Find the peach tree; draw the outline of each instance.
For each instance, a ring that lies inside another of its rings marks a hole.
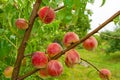
[[[106,53],[107,54],[114,53],[120,50],[120,41],[119,43],[120,38],[119,35],[120,35],[119,31],[120,33],[120,28],[119,27],[117,28],[113,31],[105,31],[100,33],[100,35],[101,39],[102,39],[108,43],[105,43],[110,45],[108,46],[107,46],[104,48]],[[119,25],[118,24],[118,26],[119,26]]]
[[[86,9],[86,4],[92,2],[92,0],[82,0],[84,1],[78,0],[25,0],[3,0],[1,4],[0,13],[1,20],[0,23],[1,27],[0,28],[0,40],[1,38],[0,47],[0,59],[1,59],[0,63],[3,64],[1,70],[6,78],[11,78],[11,80],[22,80],[26,78],[31,79],[35,78],[42,79],[48,77],[46,78],[53,79],[54,77],[61,76],[64,72],[64,66],[68,66],[71,70],[75,65],[79,64],[83,61],[87,62],[90,65],[98,71],[98,75],[99,75],[101,79],[109,80],[111,73],[108,69],[100,69],[100,70],[88,61],[82,58],[76,48],[79,44],[83,43],[83,46],[85,49],[90,51],[95,49],[97,46],[97,40],[92,35],[97,32],[120,14],[120,10],[112,16],[97,28],[88,34],[87,33],[87,32],[90,28],[90,20],[88,16],[91,14],[89,9]],[[36,73],[40,76],[39,78],[35,76],[32,75]],[[58,58],[63,57],[64,54],[64,61],[62,61]],[[63,66],[64,62],[66,64]],[[6,67],[4,70],[2,68]],[[3,79],[5,78],[2,75]]]

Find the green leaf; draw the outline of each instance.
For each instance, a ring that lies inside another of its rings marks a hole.
[[[72,8],[73,2],[73,0],[64,0],[64,5],[68,8]]]
[[[101,7],[105,4],[106,0],[102,0],[102,3],[100,7]]]
[[[0,13],[3,13],[3,11],[4,10],[0,9]]]
[[[41,1],[45,4],[49,4],[49,0],[43,0]]]
[[[115,18],[114,21],[115,25],[118,25],[120,28],[120,16],[119,16]]]

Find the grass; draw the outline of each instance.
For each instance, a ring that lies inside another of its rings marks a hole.
[[[112,74],[111,79],[109,80],[120,80],[120,52],[113,53],[110,55],[106,55],[103,51],[99,50],[95,51],[88,51],[81,49],[82,50],[78,50],[80,54],[80,56],[93,64],[99,69],[106,68],[110,70]],[[63,72],[62,76],[59,77],[54,80],[101,80],[99,77],[98,73],[94,68],[89,65],[85,67],[86,66],[81,65],[77,65],[73,68],[68,68],[64,65],[65,66],[64,69],[64,74]],[[62,60],[64,63],[63,59]]]

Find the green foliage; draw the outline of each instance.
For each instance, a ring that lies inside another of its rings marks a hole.
[[[120,28],[117,28],[117,29],[112,32],[113,31],[109,31],[101,32],[100,35],[101,39],[105,40],[108,46],[109,45],[108,47],[107,45],[106,52],[108,53],[112,53],[120,50]]]
[[[117,27],[120,27],[120,16],[118,16],[118,17],[114,19],[114,23],[115,23]]]
[[[88,14],[85,14],[86,10],[86,8],[87,0],[79,1],[81,0],[74,0],[76,1],[72,0],[64,0],[64,3],[66,7],[62,10],[61,9],[58,13],[58,18],[59,18],[61,22],[60,23],[60,27],[63,31],[68,32],[69,31],[73,31],[77,33],[78,35],[79,33],[79,37],[82,37],[86,34],[90,27],[89,21],[90,23],[90,21],[88,17]]]

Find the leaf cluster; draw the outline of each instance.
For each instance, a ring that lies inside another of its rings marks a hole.
[[[106,53],[113,53],[120,50],[120,28],[117,28],[113,31],[109,31],[101,32],[100,35],[101,39],[102,39],[107,43],[105,44],[110,45],[106,47]]]

